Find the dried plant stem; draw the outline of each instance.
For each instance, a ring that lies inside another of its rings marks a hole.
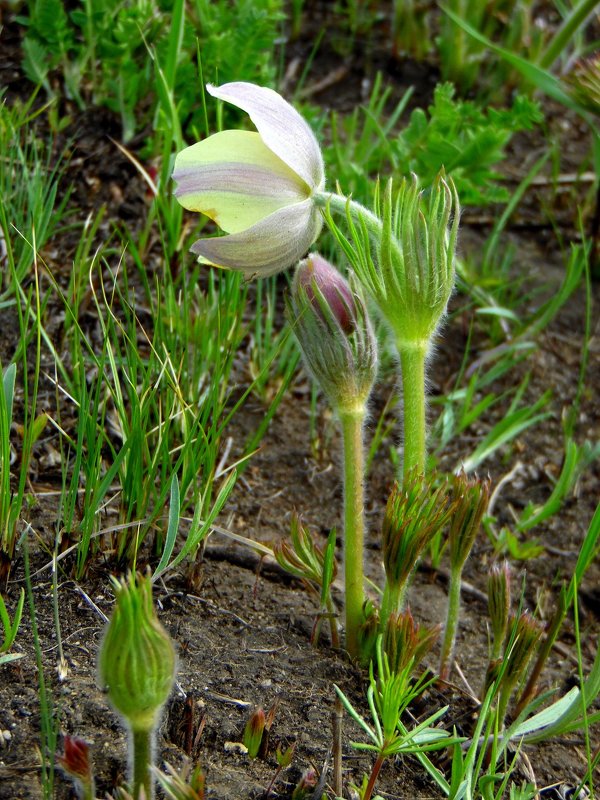
[[[364,542],[364,489],[363,484],[364,472],[363,427],[365,412],[364,406],[350,409],[340,409],[338,413],[342,427],[344,458],[344,553],[345,587],[346,648],[352,657],[359,656],[358,630],[362,617],[364,596],[363,554]]]
[[[425,470],[426,449],[425,400],[425,365],[427,349],[426,343],[414,343],[398,342],[398,348],[401,363],[404,410],[404,448],[403,471],[406,479],[411,471],[416,469],[419,473],[423,474]]]

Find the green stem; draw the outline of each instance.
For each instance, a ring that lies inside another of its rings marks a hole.
[[[321,208],[328,208],[331,210],[344,215],[349,211],[352,218],[356,221],[360,219],[364,222],[367,227],[368,231],[379,239],[381,235],[383,224],[379,217],[367,208],[359,203],[347,197],[333,193],[323,192],[313,194],[312,198],[316,205]]]
[[[361,621],[364,598],[363,557],[364,527],[364,491],[363,487],[364,469],[363,434],[364,407],[338,411],[342,428],[344,457],[344,545],[346,625],[346,648],[352,657],[359,656],[358,629]]]
[[[397,614],[403,610],[408,581],[400,584],[394,584],[386,579],[382,600],[380,614],[380,631],[384,633],[389,619],[392,614]]]
[[[425,471],[426,450],[425,399],[425,364],[427,348],[425,343],[412,343],[398,342],[398,350],[400,355],[402,378],[404,409],[404,449],[403,472],[406,479],[411,471],[415,470],[422,475]]]
[[[554,62],[560,55],[569,42],[573,34],[592,12],[597,7],[597,0],[580,0],[580,2],[573,8],[551,40],[539,59],[539,65],[546,69],[551,67]]]
[[[453,656],[460,611],[461,568],[451,568],[448,593],[448,598],[447,617],[443,641],[441,651],[439,673],[440,678],[446,680],[450,675],[452,667]]]
[[[152,800],[154,793],[153,781],[151,775],[150,768],[152,764],[153,736],[153,729],[149,730],[132,730],[132,746],[131,750],[132,760],[132,781],[133,796],[134,800],[138,800],[140,792],[143,786],[146,800]]]

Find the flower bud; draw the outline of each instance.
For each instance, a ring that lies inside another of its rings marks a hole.
[[[131,574],[128,579],[113,580],[116,602],[100,651],[99,662],[100,681],[107,687],[109,700],[114,707],[126,720],[132,731],[151,731],[155,726],[158,714],[168,697],[175,677],[176,661],[174,648],[169,634],[158,620],[152,600],[152,585],[149,577]]]
[[[536,650],[544,628],[529,612],[525,611],[514,621],[511,635],[507,636],[507,652],[505,652],[504,660],[506,665],[504,679],[508,686],[513,687],[522,679],[529,663]]]
[[[588,58],[580,59],[575,62],[571,69],[563,79],[569,91],[576,101],[595,114],[600,116],[600,53],[596,53]]]
[[[451,510],[445,484],[434,489],[432,479],[425,479],[419,472],[414,471],[403,484],[396,483],[388,499],[385,511],[382,529],[382,547],[384,566],[387,580],[393,585],[398,586],[405,584],[426,547],[446,523]]]
[[[375,378],[377,365],[377,350],[375,337],[363,302],[337,270],[318,254],[312,254],[298,265],[287,307],[287,314],[301,348],[307,367],[319,383],[334,409],[341,411],[363,410]]]
[[[312,768],[308,768],[302,775],[292,794],[292,800],[307,800],[307,798],[313,794],[313,790],[316,788],[318,779],[316,771]]]
[[[450,561],[453,569],[462,569],[470,553],[480,528],[482,518],[488,506],[490,493],[491,483],[489,479],[482,481],[476,478],[470,479],[463,471],[453,477],[452,487],[455,506],[452,514],[448,538],[450,554]]]
[[[243,743],[246,748],[250,758],[256,758],[260,752],[266,725],[266,718],[263,708],[258,708],[252,714],[248,720],[245,727],[243,737]]]
[[[74,782],[82,797],[94,797],[94,783],[91,759],[90,756],[90,748],[87,742],[80,738],[64,735],[64,754],[57,757],[57,762],[59,766]]]
[[[426,654],[430,651],[439,635],[441,627],[439,625],[430,627],[422,626],[415,622],[411,613],[408,609],[398,614],[390,614],[383,635],[383,649],[388,658],[391,673],[400,673],[412,663],[411,670],[416,669]]]
[[[499,657],[508,626],[510,609],[510,565],[505,561],[502,565],[494,564],[490,569],[488,577],[488,608],[493,640],[493,648],[492,655],[494,659]]]

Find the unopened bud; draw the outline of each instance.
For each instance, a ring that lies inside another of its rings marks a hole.
[[[399,673],[411,664],[413,671],[430,650],[438,637],[441,629],[440,625],[431,627],[416,624],[409,609],[389,616],[383,635],[383,649],[388,659],[391,673]]]
[[[452,477],[452,490],[455,503],[452,514],[448,537],[451,564],[453,569],[462,569],[471,551],[480,528],[482,519],[488,506],[491,486],[491,480],[470,479],[463,471]]]
[[[258,708],[252,714],[248,720],[245,727],[243,737],[243,742],[248,752],[249,758],[256,758],[260,752],[266,725],[266,718],[263,708]]]
[[[510,567],[507,561],[501,565],[493,564],[489,572],[488,579],[488,608],[493,639],[493,658],[499,658],[508,626],[511,600],[510,593]]]
[[[298,265],[287,307],[287,315],[300,345],[307,366],[321,386],[332,406],[337,410],[363,409],[375,379],[377,364],[377,349],[375,337],[363,302],[337,270],[318,254],[312,254]]]
[[[64,735],[64,754],[57,757],[57,762],[60,768],[73,780],[80,792],[82,797],[94,797],[94,783],[89,744],[81,738]]]
[[[308,768],[303,774],[300,780],[294,789],[292,796],[292,800],[306,800],[317,785],[317,772],[312,768]]]
[[[298,284],[306,293],[307,298],[318,314],[326,321],[327,314],[320,311],[323,300],[344,332],[348,335],[352,334],[356,328],[356,302],[348,284],[336,268],[318,254],[313,254],[299,265],[296,277]]]
[[[577,60],[563,80],[572,96],[582,105],[597,115],[600,115],[600,53],[596,53],[589,57]]]
[[[446,523],[451,509],[445,485],[433,488],[433,479],[427,479],[415,470],[402,484],[395,483],[387,502],[382,529],[382,548],[385,571],[387,579],[392,585],[404,585],[415,567],[420,556],[431,541]]]
[[[152,585],[149,577],[131,574],[128,579],[118,581],[113,579],[116,603],[100,649],[99,664],[100,679],[107,689],[109,699],[114,707],[126,720],[133,731],[151,731],[156,724],[158,713],[168,698],[175,677],[176,661],[174,648],[170,636],[157,618],[152,597]]]
[[[523,677],[530,661],[536,650],[544,628],[528,611],[521,613],[514,623],[511,635],[508,638],[507,644],[508,650],[505,655],[506,668],[504,678],[509,686],[515,686]]]

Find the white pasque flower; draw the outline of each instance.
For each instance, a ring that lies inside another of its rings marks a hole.
[[[234,105],[248,113],[258,132],[227,130],[214,134],[180,152],[176,158],[173,177],[177,184],[175,195],[184,208],[206,214],[230,235],[197,240],[191,248],[206,263],[243,271],[247,277],[270,275],[289,267],[302,258],[320,233],[323,217],[312,196],[323,190],[325,181],[323,159],[317,140],[307,123],[295,109],[273,90],[244,82],[234,82],[218,87],[206,86],[211,95]]]

